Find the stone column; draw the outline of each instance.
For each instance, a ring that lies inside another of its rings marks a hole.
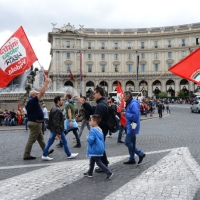
[[[57,87],[56,86],[56,82],[57,78],[55,77],[53,77],[52,86],[53,84],[53,91],[56,91]]]
[[[175,94],[178,94],[176,93],[180,91],[180,89],[179,80],[177,78],[175,81]]]

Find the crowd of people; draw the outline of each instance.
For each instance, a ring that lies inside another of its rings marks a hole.
[[[8,126],[12,126],[25,124],[26,122],[27,117],[26,116],[26,112],[24,111],[24,107],[22,110],[21,108],[17,111],[15,111],[15,109],[10,110],[12,111],[8,111],[7,109],[3,112],[0,108],[0,125],[3,126],[1,125]]]

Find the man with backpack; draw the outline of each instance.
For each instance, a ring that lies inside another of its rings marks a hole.
[[[104,137],[104,142],[106,137],[106,136],[108,132],[108,129],[106,125],[106,121],[108,118],[108,106],[107,101],[104,97],[104,92],[103,88],[97,86],[94,91],[93,95],[95,100],[96,100],[97,105],[96,106],[92,106],[88,103],[86,102],[84,98],[78,98],[78,100],[82,105],[88,112],[90,115],[94,115],[95,114],[100,116],[101,120],[99,126],[102,130]],[[101,158],[102,163],[103,163],[107,168],[109,163],[107,159],[106,152],[104,151],[103,155]],[[99,168],[96,168],[95,171],[98,172],[103,172],[103,170]]]

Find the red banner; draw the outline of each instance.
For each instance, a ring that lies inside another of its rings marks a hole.
[[[70,79],[73,80],[74,80],[74,77],[70,69],[69,71],[70,75]]]
[[[183,78],[194,82],[200,85],[200,63],[199,65],[200,59],[200,48],[197,49],[189,54],[189,55],[182,60],[176,64],[174,65],[170,68],[167,70]]]
[[[0,88],[3,88],[7,86],[9,82],[17,76],[23,74],[25,70],[29,69],[33,63],[37,60],[38,60],[27,37],[22,27],[22,25],[7,41],[1,48],[0,51],[0,78],[1,76],[0,84]]]
[[[118,112],[121,113],[121,110],[124,109],[125,105],[124,99],[123,97],[124,95],[122,94],[124,94],[120,84],[118,81],[117,86],[117,98],[119,103],[118,108]],[[126,120],[125,116],[121,115],[120,122],[125,128],[126,125]]]

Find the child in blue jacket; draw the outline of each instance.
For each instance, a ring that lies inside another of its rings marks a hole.
[[[84,172],[84,176],[91,177],[93,176],[93,172],[95,163],[97,164],[97,166],[101,168],[107,175],[107,180],[110,180],[113,175],[113,173],[102,163],[101,158],[102,157],[105,150],[105,147],[104,136],[101,129],[98,125],[99,124],[101,120],[100,116],[95,114],[91,118],[90,124],[92,127],[89,132],[89,136],[87,138],[88,145],[87,150],[87,156],[91,157],[90,158],[90,165],[89,169],[85,174]]]

